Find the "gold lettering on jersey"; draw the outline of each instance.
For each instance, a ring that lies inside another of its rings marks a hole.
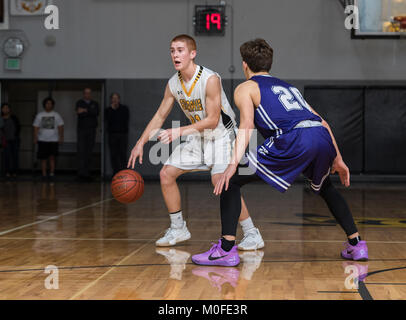
[[[202,111],[203,109],[201,99],[197,99],[191,100],[180,99],[179,102],[183,110],[191,112]]]
[[[189,116],[189,119],[191,122],[193,124],[199,121],[201,121],[201,119],[199,115],[195,115],[193,116]]]

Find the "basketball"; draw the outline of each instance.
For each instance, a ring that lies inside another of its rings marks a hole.
[[[141,175],[137,172],[133,170],[129,169],[125,169],[120,171],[114,175],[113,179],[112,177],[111,190],[112,194],[116,200],[122,203],[130,203],[134,202],[140,198],[143,194],[144,190],[144,181]]]

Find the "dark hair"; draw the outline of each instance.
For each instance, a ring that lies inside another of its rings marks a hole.
[[[265,40],[258,37],[257,39],[245,42],[240,47],[240,53],[243,61],[246,62],[251,71],[256,72],[266,71],[267,73],[271,69],[273,60],[273,50]]]
[[[51,101],[54,108],[55,104],[55,101],[51,98],[53,97],[48,97],[44,99],[42,103],[43,105],[43,107],[44,109],[48,101]]]
[[[112,93],[111,93],[110,97],[110,101],[115,94],[119,99],[121,99],[120,95],[118,94],[120,93],[114,92]]]
[[[1,110],[0,108],[1,112],[1,116],[5,115],[3,113],[3,107],[6,106],[7,106],[11,109],[9,104],[5,102],[6,103],[2,103],[1,106]]]

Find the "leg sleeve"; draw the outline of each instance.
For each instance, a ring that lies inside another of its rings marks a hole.
[[[347,203],[343,197],[337,190],[332,183],[329,177],[327,177],[324,182],[322,186],[320,191],[320,195],[325,201],[332,214],[348,236],[357,232],[358,232],[357,228],[355,224],[354,220]]]
[[[255,181],[262,181],[256,174],[246,175],[238,175],[238,168],[236,173],[230,180],[228,190],[221,193],[220,202],[221,217],[222,229],[222,235],[228,235],[235,236],[237,228],[238,222],[239,217],[241,212],[241,187],[246,184]]]

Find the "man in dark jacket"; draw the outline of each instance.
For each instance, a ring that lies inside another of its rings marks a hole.
[[[17,173],[19,160],[18,153],[19,155],[19,145],[20,127],[20,123],[17,117],[13,113],[12,115],[11,109],[7,102],[1,105],[1,114],[3,122],[2,135],[2,144],[4,144],[3,161],[6,178],[15,177]]]
[[[128,157],[127,159],[128,137],[129,111],[128,107],[120,103],[120,97],[118,93],[112,93],[110,97],[111,102],[109,107],[105,109],[105,118],[106,130],[108,134],[108,139],[111,163],[113,171],[113,175],[119,171],[126,168]]]
[[[83,94],[83,99],[80,99],[76,104],[76,111],[78,115],[77,129],[77,142],[78,164],[78,177],[82,180],[91,180],[90,171],[91,156],[95,144],[96,130],[98,124],[99,106],[97,102],[93,100],[91,94],[92,92],[90,88],[85,88]]]

